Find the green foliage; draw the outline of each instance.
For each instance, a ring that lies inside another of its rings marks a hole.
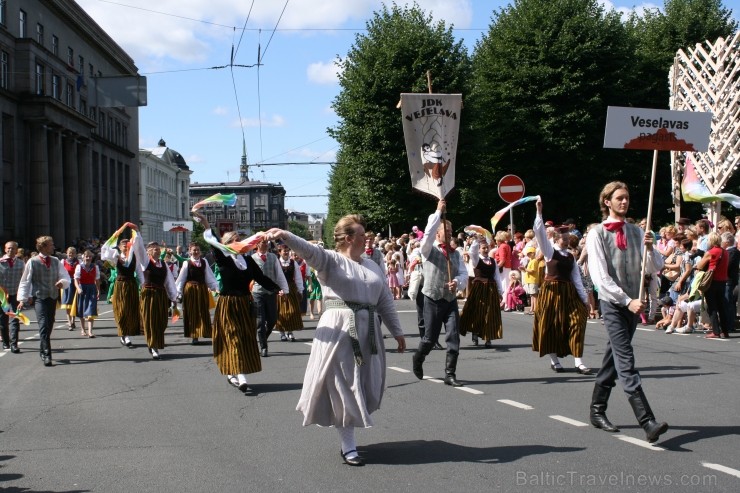
[[[412,221],[419,221],[434,210],[436,201],[412,191],[404,143],[400,112],[396,107],[402,92],[428,92],[426,72],[431,70],[433,90],[440,93],[462,93],[470,61],[461,42],[455,42],[451,28],[446,28],[443,22],[435,23],[416,6],[409,8],[394,5],[389,8],[385,6],[367,23],[367,32],[356,36],[355,42],[346,57],[338,63],[342,68],[340,79],[341,91],[332,104],[341,122],[329,130],[329,134],[339,142],[338,162],[331,171],[329,189],[329,209],[326,234],[331,237],[331,230],[338,219],[347,213],[359,213],[366,217],[369,227],[376,230],[408,225]]]
[[[205,230],[201,223],[193,220],[193,230],[191,236],[191,241],[198,244],[201,250],[204,254],[211,250],[211,246],[207,243],[203,237],[203,234]],[[187,245],[184,245],[183,248],[187,249]]]
[[[288,230],[297,236],[307,240],[314,240],[311,234],[308,230],[307,226],[297,221],[288,221]]]

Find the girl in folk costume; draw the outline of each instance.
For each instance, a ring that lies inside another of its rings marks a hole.
[[[300,303],[299,305],[301,314],[306,313],[308,309],[307,287],[308,275],[308,268],[306,262],[298,255],[294,252],[291,251],[291,257],[294,261],[297,269],[299,269],[302,279],[301,283],[302,287],[302,295],[300,298]]]
[[[71,331],[76,328],[75,319],[76,317],[71,313],[75,303],[74,298],[76,291],[75,287],[71,283],[70,286],[62,291],[61,302],[61,308],[65,310],[66,312],[68,324],[68,330]],[[77,256],[77,250],[73,247],[69,247],[66,252],[67,257],[62,261],[62,265],[72,280],[76,268],[79,263]],[[83,327],[81,331],[81,336],[87,336]]]
[[[495,240],[497,244],[497,247],[495,251],[495,258],[499,271],[504,290],[502,293],[507,289],[508,285],[509,274],[511,270],[511,263],[512,251],[511,247],[508,243],[509,236],[507,232],[503,231],[498,231],[495,236]],[[511,308],[507,306],[504,308]]]
[[[209,291],[219,292],[219,285],[206,259],[202,258],[200,246],[196,243],[189,243],[189,257],[183,263],[176,281],[176,287],[179,299],[183,305],[183,319],[184,337],[192,339],[193,346],[198,343],[199,338],[212,338],[212,330],[210,312],[212,297]]]
[[[491,340],[502,338],[503,333],[500,307],[504,290],[498,266],[495,260],[489,257],[489,245],[484,236],[478,235],[473,242],[469,251],[470,261],[474,268],[473,284],[460,316],[460,334],[464,335],[468,332],[472,332],[473,344],[477,346],[479,337],[485,341],[485,347],[491,347]]]
[[[131,223],[125,223],[101,248],[101,259],[112,265],[115,271],[115,279],[111,299],[114,317],[118,330],[118,336],[122,345],[129,347],[133,346],[130,337],[141,334],[141,323],[139,315],[139,292],[137,280],[143,280],[143,274],[132,250],[129,239],[121,239],[118,243],[118,249],[113,247],[121,233],[127,228],[132,228],[135,236],[136,226]]]
[[[144,246],[142,238],[139,236],[134,239],[132,248],[136,257],[139,266],[143,272],[143,281],[140,294],[140,315],[149,351],[153,359],[160,360],[160,352],[164,347],[164,334],[168,321],[168,309],[171,301],[173,307],[176,306],[177,293],[174,280],[165,263],[160,260],[161,248],[157,242],[151,242]]]
[[[316,305],[316,311],[317,315],[320,315],[322,311],[322,290],[316,270],[309,266],[309,272],[307,284],[308,296],[309,303],[308,310],[308,315],[311,320],[314,320],[314,308]]]
[[[204,226],[203,238],[213,247],[213,254],[221,275],[222,287],[215,308],[212,331],[213,347],[213,356],[222,375],[226,375],[229,383],[243,392],[248,391],[247,374],[261,371],[261,360],[257,340],[255,320],[251,315],[251,307],[249,285],[254,280],[267,289],[276,291],[280,290],[279,286],[264,274],[251,256],[232,253],[227,246],[239,240],[239,235],[235,232],[225,233],[220,243],[214,235],[205,216],[197,212],[193,212],[193,216]]]
[[[302,313],[300,309],[300,302],[303,292],[303,278],[301,274],[299,265],[291,258],[291,250],[287,245],[283,245],[280,250],[280,256],[279,260],[284,275],[289,287],[289,291],[283,296],[279,296],[277,301],[278,305],[278,318],[276,327],[280,334],[281,341],[289,340],[295,342],[293,331],[303,330]]]
[[[94,255],[90,250],[86,250],[83,256],[83,264],[78,263],[73,276],[77,294],[76,298],[77,304],[75,308],[77,316],[80,318],[82,331],[88,338],[94,338],[93,329],[93,325],[94,319],[98,317],[97,308],[97,301],[100,295],[100,273],[98,267],[93,263]]]
[[[179,275],[179,265],[176,259],[173,254],[168,253],[164,256],[164,260],[165,264],[173,279],[176,280]]]
[[[549,354],[551,361],[551,369],[556,372],[562,372],[563,368],[558,358],[573,354],[575,361],[575,368],[579,374],[591,374],[591,370],[583,364],[581,357],[583,353],[588,306],[588,300],[575,259],[568,249],[570,236],[568,227],[560,228],[553,232],[554,245],[548,238],[542,217],[542,200],[538,199],[534,229],[538,244],[546,263],[546,273],[539,294],[534,320],[532,349],[542,356]]]

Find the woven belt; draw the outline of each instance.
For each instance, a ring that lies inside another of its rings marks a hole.
[[[360,366],[364,364],[364,360],[361,351],[355,323],[355,313],[360,310],[367,310],[369,313],[369,335],[372,354],[377,354],[377,347],[375,339],[374,314],[376,309],[375,305],[363,304],[351,302],[347,302],[337,299],[325,300],[325,306],[326,310],[335,309],[350,309],[352,312],[350,319],[349,333],[351,341],[356,365]]]

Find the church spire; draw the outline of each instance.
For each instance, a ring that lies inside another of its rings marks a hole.
[[[240,182],[245,182],[249,181],[248,174],[247,156],[246,149],[246,143],[243,137],[243,152],[241,160],[240,171]]]

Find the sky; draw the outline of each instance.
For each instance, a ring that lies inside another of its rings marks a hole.
[[[328,136],[327,129],[338,124],[331,104],[340,91],[335,60],[344,57],[382,2],[374,0],[118,0],[75,0],[134,60],[140,74],[147,77],[148,105],[139,110],[139,147],[154,148],[162,137],[169,147],[181,153],[192,171],[191,183],[238,181],[244,136],[251,179],[282,184],[286,191],[285,208],[310,213],[326,213],[328,206],[328,164],[317,164],[334,161],[339,144]],[[493,13],[510,3],[502,0],[417,0],[418,5],[437,19],[454,26],[454,34],[465,43],[469,52],[488,29]],[[641,2],[637,0],[599,0],[608,9],[615,8],[626,15],[633,9],[658,8],[663,2]],[[740,0],[724,0],[725,7],[732,8],[735,19],[740,19]],[[234,51],[234,70],[227,67]],[[259,51],[263,63],[255,68]]]

